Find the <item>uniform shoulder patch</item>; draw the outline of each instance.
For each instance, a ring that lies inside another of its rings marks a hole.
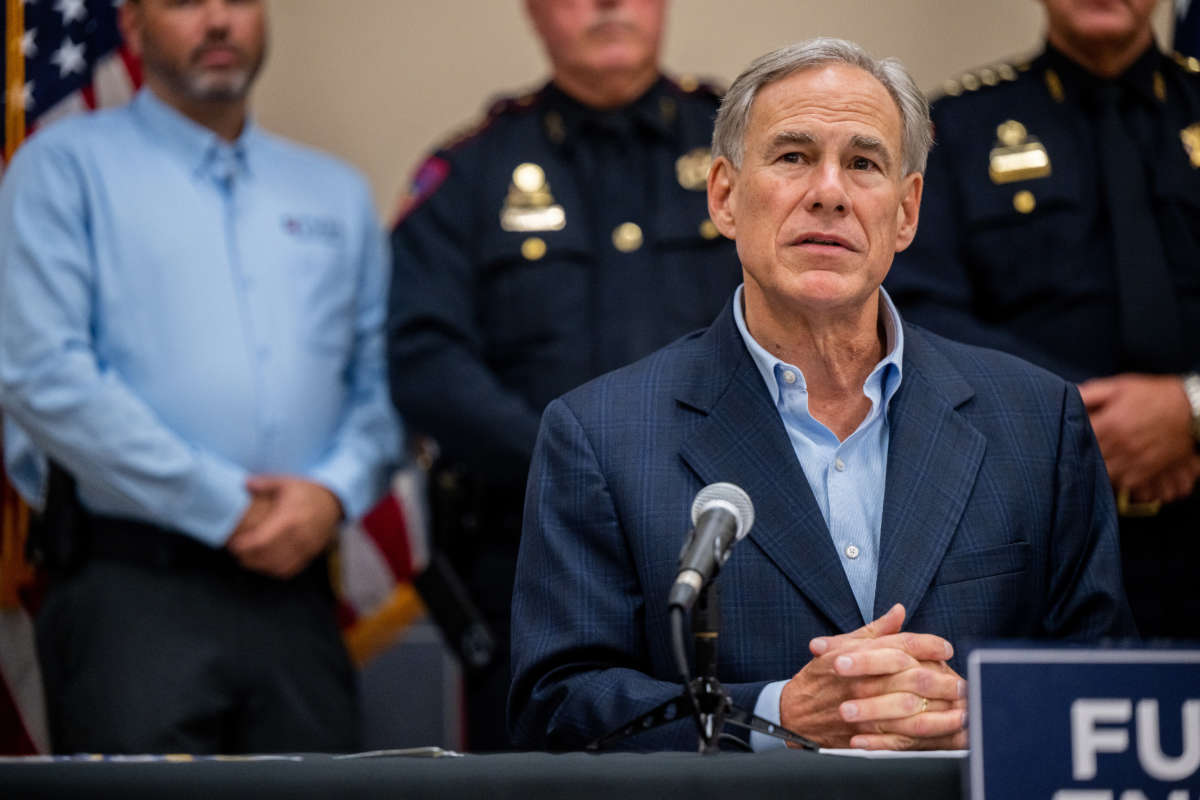
[[[1016,81],[1026,65],[1021,65],[1015,62],[999,62],[967,71],[943,82],[935,94],[955,97],[993,87],[1009,82]]]
[[[394,225],[400,223],[440,187],[450,173],[450,163],[439,156],[435,155],[429,157],[418,167],[411,180],[408,190],[401,199],[395,218]]]

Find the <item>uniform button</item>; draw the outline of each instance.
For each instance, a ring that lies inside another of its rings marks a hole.
[[[715,239],[719,236],[719,232],[714,222],[710,219],[706,219],[699,225],[699,232],[702,238],[709,240]]]
[[[521,248],[521,252],[525,259],[532,261],[540,260],[545,254],[547,250],[547,246],[544,240],[538,237],[529,237],[522,242]]]
[[[845,470],[845,462],[840,458],[836,458],[834,465],[836,470],[840,472]]]
[[[855,559],[859,556],[860,552],[859,548],[852,544],[846,546],[844,552],[847,557],[851,559]]]
[[[796,382],[797,378],[796,374],[790,370],[786,370],[782,373],[782,377],[785,383],[789,384],[793,384]]]
[[[521,193],[532,194],[544,188],[546,184],[546,179],[544,171],[539,165],[527,162],[518,165],[513,171],[512,180],[514,185]]]
[[[612,240],[615,247],[618,251],[627,253],[632,252],[640,248],[643,242],[643,236],[642,229],[634,222],[625,222],[615,228],[612,234]]]
[[[1028,190],[1021,190],[1016,193],[1013,198],[1013,206],[1020,214],[1029,214],[1036,208],[1036,199],[1032,192]]]

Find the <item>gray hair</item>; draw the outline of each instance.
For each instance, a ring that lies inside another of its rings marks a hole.
[[[924,172],[927,155],[933,141],[928,102],[904,66],[895,58],[876,60],[856,43],[831,37],[820,37],[782,47],[759,57],[738,76],[723,98],[715,122],[712,149],[714,158],[723,156],[740,169],[745,146],[744,140],[753,99],[765,85],[803,70],[831,64],[843,63],[863,70],[879,80],[897,104],[902,122],[902,162],[904,173]]]

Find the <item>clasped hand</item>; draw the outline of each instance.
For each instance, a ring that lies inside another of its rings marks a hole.
[[[781,724],[825,746],[871,749],[961,749],[966,747],[966,682],[945,663],[954,654],[950,643],[934,634],[900,633],[906,610],[898,603],[882,617],[850,633],[813,639],[809,646],[814,657],[785,685],[780,698]]]
[[[1085,381],[1079,388],[1112,483],[1118,491],[1127,491],[1135,502],[1172,502],[1190,495],[1200,475],[1200,462],[1190,430],[1191,410],[1179,376],[1165,375],[1124,374]]]
[[[336,496],[319,484],[292,476],[253,476],[246,482],[252,501],[225,546],[245,568],[279,578],[288,578],[297,574],[331,542],[342,515],[342,508]]]

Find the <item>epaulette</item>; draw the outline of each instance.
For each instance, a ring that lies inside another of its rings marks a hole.
[[[534,105],[537,99],[538,91],[529,91],[521,94],[500,97],[491,101],[483,115],[470,123],[457,129],[453,132],[440,143],[437,149],[442,150],[450,150],[477,136],[483,132],[500,117],[515,110],[528,108]]]
[[[668,76],[668,82],[679,91],[684,94],[695,94],[708,95],[718,100],[723,97],[726,88],[714,80],[700,78],[691,74],[685,74],[675,77]]]
[[[1029,63],[999,62],[965,72],[955,78],[949,79],[943,82],[940,88],[944,95],[955,96],[978,91],[982,89],[1017,80],[1019,74],[1029,68]]]
[[[1200,60],[1195,57],[1185,55],[1174,50],[1170,55],[1171,59],[1186,72],[1193,73],[1200,73]]]

